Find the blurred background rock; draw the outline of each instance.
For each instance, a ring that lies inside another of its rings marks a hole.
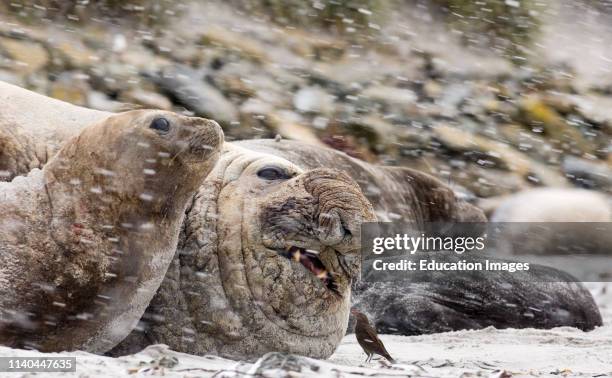
[[[229,140],[281,136],[339,149],[360,159],[384,164],[412,166],[440,177],[469,198],[489,199],[537,186],[581,187],[611,194],[612,74],[611,7],[608,1],[496,0],[383,0],[119,1],[14,0],[0,3],[0,79],[76,104],[114,112],[139,107],[167,109],[213,118],[222,124]]]

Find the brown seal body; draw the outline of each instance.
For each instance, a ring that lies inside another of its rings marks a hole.
[[[223,137],[218,124],[204,119],[183,117],[169,112],[151,111],[133,111],[110,117],[101,122],[85,128],[75,137],[67,141],[56,155],[41,170],[35,169],[25,177],[18,177],[9,183],[0,183],[0,208],[3,215],[0,227],[0,343],[14,347],[26,347],[49,351],[80,349],[101,352],[111,348],[133,328],[155,292],[173,256],[185,209],[194,193],[217,160]]]

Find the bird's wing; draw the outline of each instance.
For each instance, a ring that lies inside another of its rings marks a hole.
[[[364,327],[365,334],[363,338],[364,343],[368,345],[372,350],[376,351],[378,349],[372,347],[378,344],[381,344],[381,342],[377,335],[376,331],[371,327]]]
[[[385,357],[390,356],[383,343],[379,338],[376,331],[373,327],[369,327],[366,329],[367,337],[370,341],[369,341],[368,345],[372,351],[380,355]]]

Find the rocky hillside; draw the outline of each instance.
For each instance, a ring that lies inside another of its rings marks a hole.
[[[365,7],[356,10],[366,18],[357,28],[345,21],[342,30],[292,23],[279,24],[246,9],[215,1],[202,4],[181,3],[179,11],[164,10],[152,25],[115,22],[89,15],[87,19],[28,18],[13,12],[0,15],[0,79],[73,103],[99,109],[117,111],[138,107],[168,109],[213,118],[221,123],[229,139],[283,137],[329,146],[368,161],[416,167],[450,182],[457,190],[472,198],[490,198],[537,186],[579,186],[611,193],[612,80],[582,80],[586,70],[575,55],[542,53],[532,61],[521,65],[492,49],[471,46],[451,27],[441,24],[428,8],[415,4],[395,10],[383,25],[366,20],[374,12]],[[559,39],[559,24],[544,24],[542,40],[534,45],[546,48]]]

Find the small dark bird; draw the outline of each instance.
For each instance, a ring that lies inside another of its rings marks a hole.
[[[351,314],[356,317],[355,334],[358,342],[367,355],[366,362],[369,362],[374,354],[378,354],[386,359],[391,363],[395,363],[395,360],[390,356],[381,340],[379,339],[376,331],[369,322],[368,318],[364,314],[353,308],[352,307]]]

